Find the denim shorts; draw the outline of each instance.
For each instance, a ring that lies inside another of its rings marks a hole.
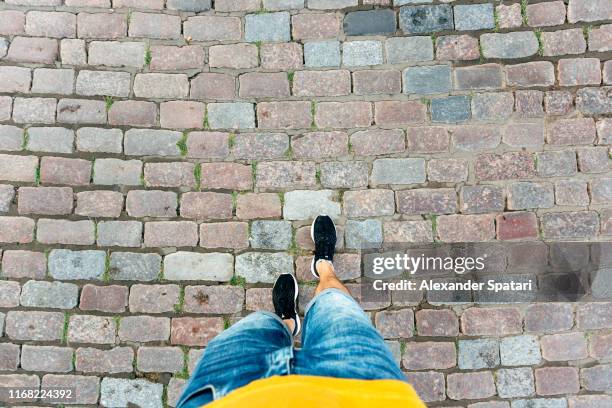
[[[177,408],[193,408],[202,406],[256,380],[273,376],[291,374],[356,379],[386,379],[407,380],[403,374],[382,337],[354,299],[337,289],[326,289],[317,295],[307,306],[304,320],[301,348],[293,348],[293,336],[279,317],[269,312],[252,313],[213,339],[206,348],[177,403]]]

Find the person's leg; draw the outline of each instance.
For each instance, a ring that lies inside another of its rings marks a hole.
[[[255,380],[273,375],[285,375],[289,373],[289,364],[293,354],[293,339],[291,333],[281,319],[272,313],[264,312],[257,312],[249,315],[232,326],[217,336],[208,344],[191,377],[185,387],[176,408],[192,408],[199,407],[223,396],[235,389],[243,386]]]
[[[316,291],[316,295],[307,308],[303,324],[302,349],[295,352],[294,365],[295,374],[361,379],[389,379],[406,380],[403,374],[382,337],[372,324],[370,319],[351,296],[346,288],[336,277],[332,265],[326,262],[318,262],[316,267],[321,279]]]
[[[300,322],[296,312],[296,305],[298,286],[294,275],[282,274],[276,281],[272,291],[272,295],[275,313],[259,312],[251,314],[226,330],[211,341],[207,346],[180,398],[176,408],[192,408],[199,407],[225,395],[237,388],[244,386],[253,381],[275,375],[290,375],[291,360],[293,356],[293,336],[299,332]]]
[[[370,319],[350,295],[348,290],[336,276],[333,267],[333,259],[336,241],[336,231],[332,219],[327,216],[319,216],[314,221],[311,230],[312,238],[315,244],[315,253],[312,264],[312,273],[321,280],[315,291],[315,296],[306,309],[302,339],[302,349],[296,351],[294,361],[294,372],[298,374],[361,379],[395,379],[406,380],[384,340],[372,324]]]
[[[350,295],[349,291],[346,287],[337,277],[334,270],[332,262],[319,261],[316,265],[316,269],[319,276],[319,283],[315,291],[315,296],[325,289],[334,288],[340,290],[340,291]]]

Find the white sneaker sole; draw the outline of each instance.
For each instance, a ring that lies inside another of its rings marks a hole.
[[[295,276],[293,275],[292,275],[294,283],[295,288],[294,299],[294,309],[296,318],[295,319],[296,326],[295,333],[292,335],[296,336],[300,333],[301,329],[301,323],[300,318],[298,312],[298,306],[297,301],[299,289],[298,282]]]

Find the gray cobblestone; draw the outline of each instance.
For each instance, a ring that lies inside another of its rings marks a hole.
[[[320,214],[326,214],[333,218],[340,216],[340,203],[333,200],[335,193],[331,190],[308,191],[306,190],[296,190],[284,194],[284,200],[285,202],[283,210],[284,218],[288,220],[300,220],[311,219]]]
[[[58,372],[67,372],[72,371],[73,367],[72,361],[73,351],[70,347],[41,346],[23,345],[21,353],[21,366],[24,370],[31,371]]]
[[[510,59],[521,58],[531,56],[538,52],[538,42],[534,33],[529,31],[524,32],[498,33],[483,34],[481,37],[481,45],[483,54],[487,58],[495,58]]]
[[[53,98],[18,98],[20,97],[14,99],[13,106],[13,120],[17,123],[40,123],[51,124],[55,122],[57,101]]]
[[[133,42],[93,41],[89,44],[88,63],[91,65],[102,65],[114,67],[127,67],[142,68],[145,62],[146,44],[143,42]]]
[[[267,42],[290,41],[290,16],[288,12],[278,12],[276,13],[250,14],[245,17],[245,41],[250,42],[263,41]]]
[[[500,349],[501,361],[504,366],[512,366],[535,365],[539,364],[541,360],[540,346],[537,337],[533,335],[523,335],[521,336],[508,337],[500,339]]]
[[[0,213],[5,212],[5,213],[9,211],[12,202],[15,196],[15,188],[11,185],[6,185],[0,184]]]
[[[229,281],[232,277],[234,268],[232,255],[223,253],[197,253],[180,251],[166,256],[164,260],[164,278],[171,280],[194,280],[217,281]]]
[[[519,182],[510,185],[508,193],[508,208],[512,210],[517,210],[539,208],[549,208],[554,206],[554,197],[553,184],[547,183]]]
[[[457,123],[469,120],[471,116],[470,103],[470,98],[467,96],[451,96],[444,98],[436,98],[431,100],[431,116],[433,122],[450,123]]]
[[[411,67],[406,69],[403,74],[404,78],[404,85],[403,92],[413,94],[436,94],[449,92],[452,87],[451,80],[451,68],[447,65],[434,65],[436,66],[418,67]]]
[[[212,0],[169,0],[166,4],[167,9],[176,10],[192,12],[200,12],[210,10],[212,6]]]
[[[131,186],[141,185],[142,161],[138,160],[123,160],[111,158],[99,159],[94,162],[93,172],[94,172],[93,180],[95,184],[110,185],[133,185]]]
[[[106,257],[106,253],[103,251],[92,250],[76,251],[65,249],[53,249],[49,254],[48,264],[49,272],[53,278],[63,280],[97,279],[101,279],[105,271]]]
[[[347,13],[344,18],[344,31],[346,35],[373,35],[390,34],[396,31],[396,17],[395,12],[391,9],[377,9],[375,10],[359,11]]]
[[[478,339],[476,340],[460,340],[458,343],[458,364],[460,369],[473,369],[492,368],[500,365],[499,343],[496,339]]]
[[[363,41],[348,41],[343,43],[342,56],[343,54],[343,65],[348,66],[357,66],[378,65],[383,63],[383,55],[382,44],[378,41],[365,40]]]
[[[80,95],[91,96],[103,96],[126,97],[130,94],[131,77],[129,73],[123,72],[99,71],[84,71],[79,72],[76,83],[76,93]]]
[[[249,252],[236,256],[236,275],[245,278],[247,283],[255,283],[259,282],[266,283],[273,283],[280,274],[287,273],[293,273],[293,257],[285,253],[275,253]]]
[[[455,30],[471,30],[490,29],[495,27],[493,4],[489,3],[483,3],[485,4],[463,5],[458,5],[454,7],[454,12]]]
[[[126,155],[146,156],[179,156],[182,155],[177,145],[182,136],[181,132],[165,130],[139,129],[131,129],[125,132],[124,141],[124,149]]]
[[[445,30],[453,29],[453,11],[451,5],[426,5],[422,6],[408,6],[400,8],[399,23],[400,27],[405,33],[412,34],[430,33]]]
[[[78,293],[78,286],[74,284],[58,282],[34,281],[28,281],[23,286],[21,294],[20,302],[22,306],[31,307],[69,309],[75,307],[77,303]]]
[[[304,52],[305,64],[306,66],[315,68],[320,67],[339,67],[341,62],[340,42],[335,40],[328,40],[326,41],[308,42],[304,44]]]
[[[32,127],[27,129],[28,140],[26,148],[32,151],[55,153],[72,153],[74,150],[74,130],[58,127]]]
[[[235,103],[212,103],[207,106],[207,116],[211,129],[228,129],[251,128],[255,128],[255,121],[253,105],[249,103],[239,102]]]
[[[131,247],[140,247],[142,242],[142,232],[143,230],[142,223],[138,221],[102,221],[97,224],[97,242],[98,246],[108,246]]]
[[[378,220],[371,219],[369,220],[360,221],[352,220],[348,220],[345,227],[345,233],[346,247],[348,248],[357,249],[378,248],[382,243],[383,239],[381,222]]]
[[[102,380],[100,392],[100,402],[103,406],[112,407],[128,406],[130,404],[137,405],[142,408],[163,408],[162,402],[163,384],[152,383],[143,379],[131,379],[111,378],[107,377]]]
[[[512,405],[511,408],[566,408],[568,407],[566,398],[538,398],[536,399],[519,399],[512,401]]]
[[[287,250],[291,246],[292,240],[292,227],[290,222],[286,221],[268,221],[258,220],[251,223],[250,235],[250,243],[252,248],[257,249],[264,249]]]
[[[425,161],[419,158],[411,158],[407,159],[379,159],[374,161],[371,177],[371,181],[373,185],[390,184],[416,184],[425,182],[426,178]]]
[[[151,253],[147,254],[124,252],[113,252],[110,257],[110,274],[113,280],[124,280],[149,281],[157,279],[161,270],[161,261],[162,259],[160,255]]]
[[[0,125],[0,149],[4,151],[21,151],[24,143],[24,130],[18,127],[9,125]]]
[[[531,396],[535,393],[534,378],[532,369],[528,366],[523,368],[503,369],[497,370],[496,383],[499,396],[503,398],[511,398]]]
[[[76,143],[78,151],[108,153],[121,153],[123,149],[123,132],[119,129],[110,129],[86,127],[83,127],[78,129],[76,133],[77,137]]]
[[[35,93],[63,94],[68,95],[74,93],[75,77],[75,71],[72,69],[57,69],[39,68],[34,70],[33,75],[32,92]]]
[[[385,43],[387,58],[387,62],[392,64],[399,63],[417,61],[426,61],[433,60],[434,56],[433,44],[431,38],[428,36],[416,36],[414,37],[395,37],[387,39]]]

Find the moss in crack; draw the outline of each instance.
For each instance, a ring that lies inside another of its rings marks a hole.
[[[152,54],[151,50],[150,45],[147,45],[146,52],[145,50],[144,62],[146,66],[150,66],[152,59]]]
[[[183,311],[185,299],[185,289],[182,285],[180,288],[178,303],[174,304],[174,309],[175,313],[179,314]]]
[[[481,42],[480,41],[478,45],[479,55],[479,63],[482,64],[486,62],[486,58],[484,54],[484,50]]]
[[[437,242],[437,238],[436,234],[438,227],[437,221],[438,217],[438,215],[436,214],[428,214],[425,218],[431,221],[432,229],[432,235],[435,243],[436,240]]]
[[[201,164],[197,162],[194,168],[194,177],[196,184],[196,190],[199,191],[201,190]]]
[[[291,90],[293,86],[294,76],[295,75],[294,71],[291,70],[287,72],[287,76],[290,88]]]
[[[36,170],[35,168],[35,185],[38,186],[40,185],[41,181],[41,173],[40,166],[37,166]]]
[[[205,108],[203,120],[203,128],[206,129],[210,129],[210,127],[208,115],[208,107],[206,106]]]
[[[114,103],[114,100],[112,96],[106,96],[104,97],[105,107],[107,112],[111,109]]]
[[[224,326],[224,330],[226,330],[232,326],[231,321],[229,317],[227,316],[223,316]]]
[[[102,279],[103,282],[110,282],[112,278],[110,273],[111,269],[110,262],[110,257],[108,253],[108,251],[105,256],[105,269],[101,279]]]
[[[23,134],[22,147],[21,145],[22,150],[27,150],[28,145],[29,141],[29,135],[27,127],[25,130],[24,128]]]
[[[429,108],[431,104],[431,98],[423,97],[421,97],[420,100],[421,103],[425,105]]]
[[[494,25],[494,32],[498,32],[500,29],[500,17],[496,7],[495,6],[493,11]]]
[[[539,56],[543,56],[544,54],[544,47],[542,39],[542,31],[540,30],[536,30],[535,29],[534,34],[536,37],[538,44],[538,54]]]
[[[252,171],[252,179],[254,185],[256,183],[257,175],[257,168],[258,162],[256,161],[252,161],[251,165]]]
[[[290,246],[288,250],[289,254],[294,255],[298,255],[300,250],[299,249],[296,238],[296,229],[293,225],[291,228],[292,230],[291,241]]]
[[[90,182],[93,183],[94,183],[95,174],[95,170],[96,158],[94,157],[92,161],[90,177]]]
[[[176,145],[179,149],[181,154],[183,157],[187,156],[188,150],[187,144],[188,132],[184,131],[180,140],[178,141],[177,141]]]
[[[231,149],[235,146],[235,142],[236,136],[234,133],[230,133],[229,135],[228,142],[228,148]]]
[[[64,322],[62,334],[61,343],[63,344],[67,344],[67,340],[69,328],[70,315],[68,311],[64,312]]]
[[[122,317],[120,315],[116,315],[112,317],[115,324],[115,328],[118,330],[120,326]]]
[[[164,385],[166,386],[163,386],[163,390],[161,399],[162,407],[166,408],[169,407],[168,400],[168,385]]]
[[[189,348],[186,346],[181,346],[181,348],[183,355],[183,367],[181,371],[181,372],[175,374],[175,377],[178,378],[186,380],[189,378]]]
[[[527,12],[528,0],[521,0],[520,7],[521,5],[521,13],[523,21],[523,23],[526,27],[528,24],[528,16]]]
[[[311,128],[312,130],[316,130],[317,129],[316,120],[315,122],[316,110],[316,101],[312,100],[314,101],[311,101]]]
[[[585,39],[585,42],[588,44],[590,36],[592,30],[592,26],[590,25],[583,27],[583,35]]]
[[[233,275],[230,281],[230,285],[235,286],[240,286],[244,288],[246,288],[246,280],[244,277],[236,275]]]
[[[232,201],[232,212],[235,214],[237,208],[237,204],[238,192],[235,192],[235,191],[231,193]]]

